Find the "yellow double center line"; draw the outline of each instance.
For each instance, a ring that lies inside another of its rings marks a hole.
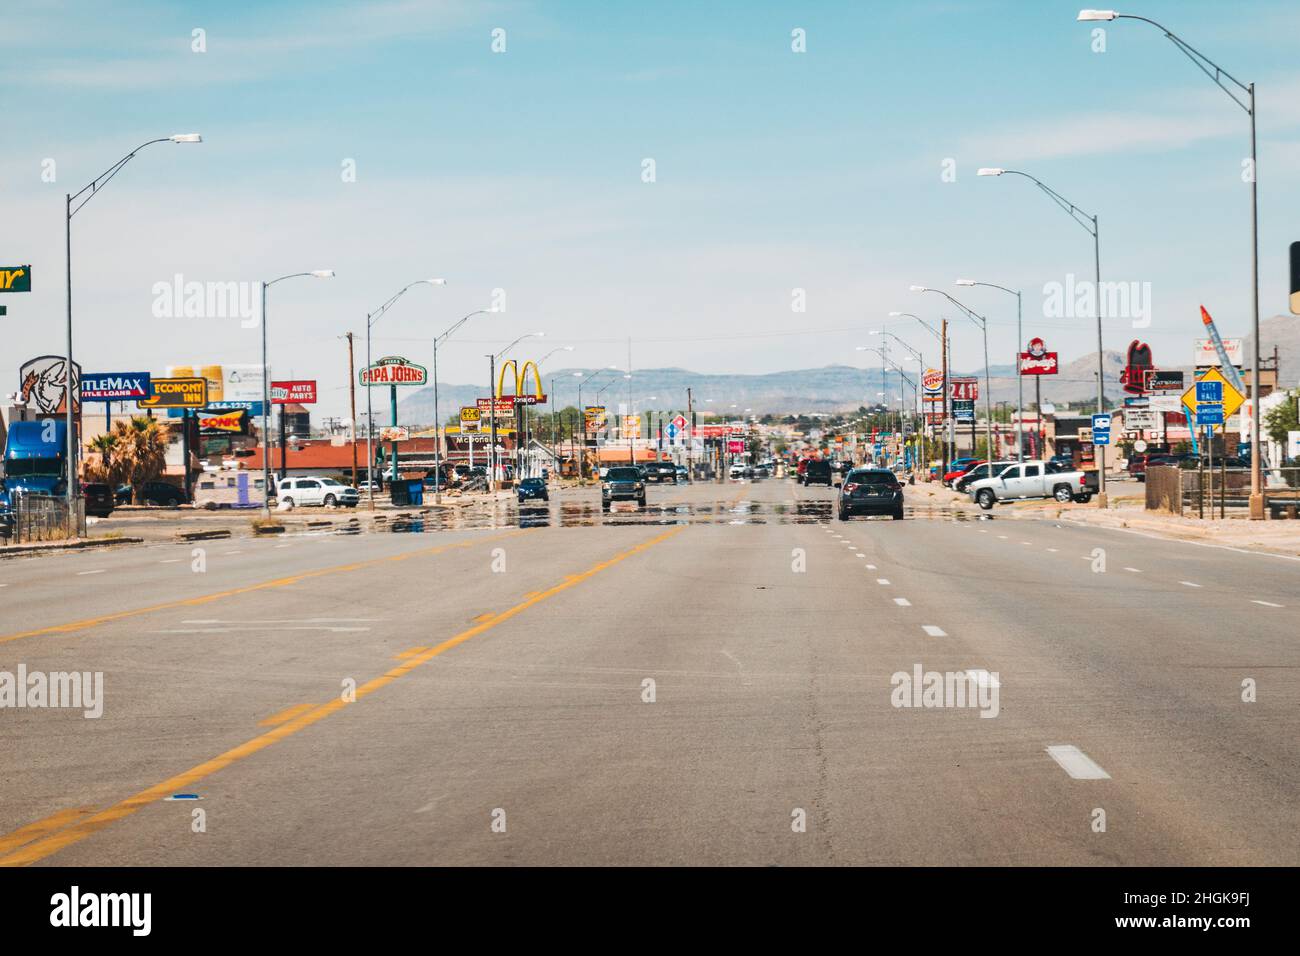
[[[353,704],[339,697],[295,717],[276,727],[182,773],[161,782],[97,813],[74,822],[66,828],[34,840],[21,848],[0,857],[0,866],[23,866],[39,861],[134,813],[146,805],[188,788],[201,780]],[[510,608],[420,653],[356,689],[355,703],[449,650],[500,625],[532,607],[573,587],[593,576],[683,531],[683,524],[658,535],[578,574],[569,575],[559,584],[531,595]]]
[[[450,544],[342,565],[301,572],[293,575],[214,593],[143,607],[126,610],[63,624],[49,626],[0,636],[0,644],[33,637],[74,632],[133,617],[181,607],[196,606],[247,593],[284,587],[307,580],[339,573],[366,569],[386,563],[439,554],[452,550],[528,533],[528,530],[516,530],[484,538],[469,539]]]

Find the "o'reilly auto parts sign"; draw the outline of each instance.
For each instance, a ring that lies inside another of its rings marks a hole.
[[[0,266],[0,293],[31,293],[31,265],[13,266]]]
[[[99,401],[130,400],[151,397],[151,374],[146,372],[119,372],[117,373],[90,373],[82,375],[80,396],[83,401]]]

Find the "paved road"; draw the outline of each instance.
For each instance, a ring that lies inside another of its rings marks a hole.
[[[830,491],[774,481],[650,488],[648,510],[602,514],[593,491],[565,492],[541,510],[500,503],[390,533],[157,545],[0,563],[0,670],[103,672],[103,717],[87,720],[80,709],[0,709],[0,864],[28,864],[1246,864],[1300,864],[1300,642],[1296,641],[1297,561],[1044,521],[954,517],[914,488],[908,521],[831,521]],[[898,685],[920,668],[971,692],[968,707]]]

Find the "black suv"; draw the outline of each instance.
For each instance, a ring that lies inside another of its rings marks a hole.
[[[833,487],[832,466],[830,461],[823,459],[811,459],[807,464],[802,479],[805,487],[815,483],[824,484],[828,487]]]
[[[649,463],[645,466],[646,474],[646,481],[661,483],[668,482],[677,483],[677,470],[675,464],[671,462],[662,461]]]
[[[154,480],[144,483],[143,500],[146,505],[173,507],[189,502],[183,488],[165,481]],[[115,500],[117,504],[132,504],[134,499],[134,493],[131,485],[125,484],[117,488],[115,494]]]
[[[883,469],[855,469],[846,476],[839,496],[838,509],[838,519],[844,521],[855,514],[890,514],[894,520],[902,520],[904,516],[903,490],[896,475],[891,471]]]
[[[602,510],[609,510],[613,501],[624,500],[635,500],[640,507],[645,507],[646,501],[645,485],[641,469],[633,466],[616,466],[610,468],[602,483]]]

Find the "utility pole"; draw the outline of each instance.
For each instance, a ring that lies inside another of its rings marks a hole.
[[[356,381],[354,371],[353,333],[349,331],[346,335],[348,343],[349,371],[348,376],[350,396],[350,425],[352,453],[352,483],[355,488],[358,480],[357,445],[356,436],[356,410],[355,387]]]
[[[496,417],[496,395],[495,354],[490,354],[489,394],[490,398],[490,440],[488,452],[488,491],[493,494],[496,490],[496,450],[497,440]]]
[[[942,421],[941,426],[944,430],[943,443],[944,452],[942,469],[940,477],[947,473],[949,465],[953,455],[952,441],[954,437],[949,417],[949,382],[947,321],[944,317],[941,321],[942,377],[943,381],[942,390]]]
[[[693,410],[692,390],[691,387],[686,387],[688,399],[687,406],[689,429],[687,440],[687,460],[688,482],[693,481],[693,445],[695,434],[695,418]]]

